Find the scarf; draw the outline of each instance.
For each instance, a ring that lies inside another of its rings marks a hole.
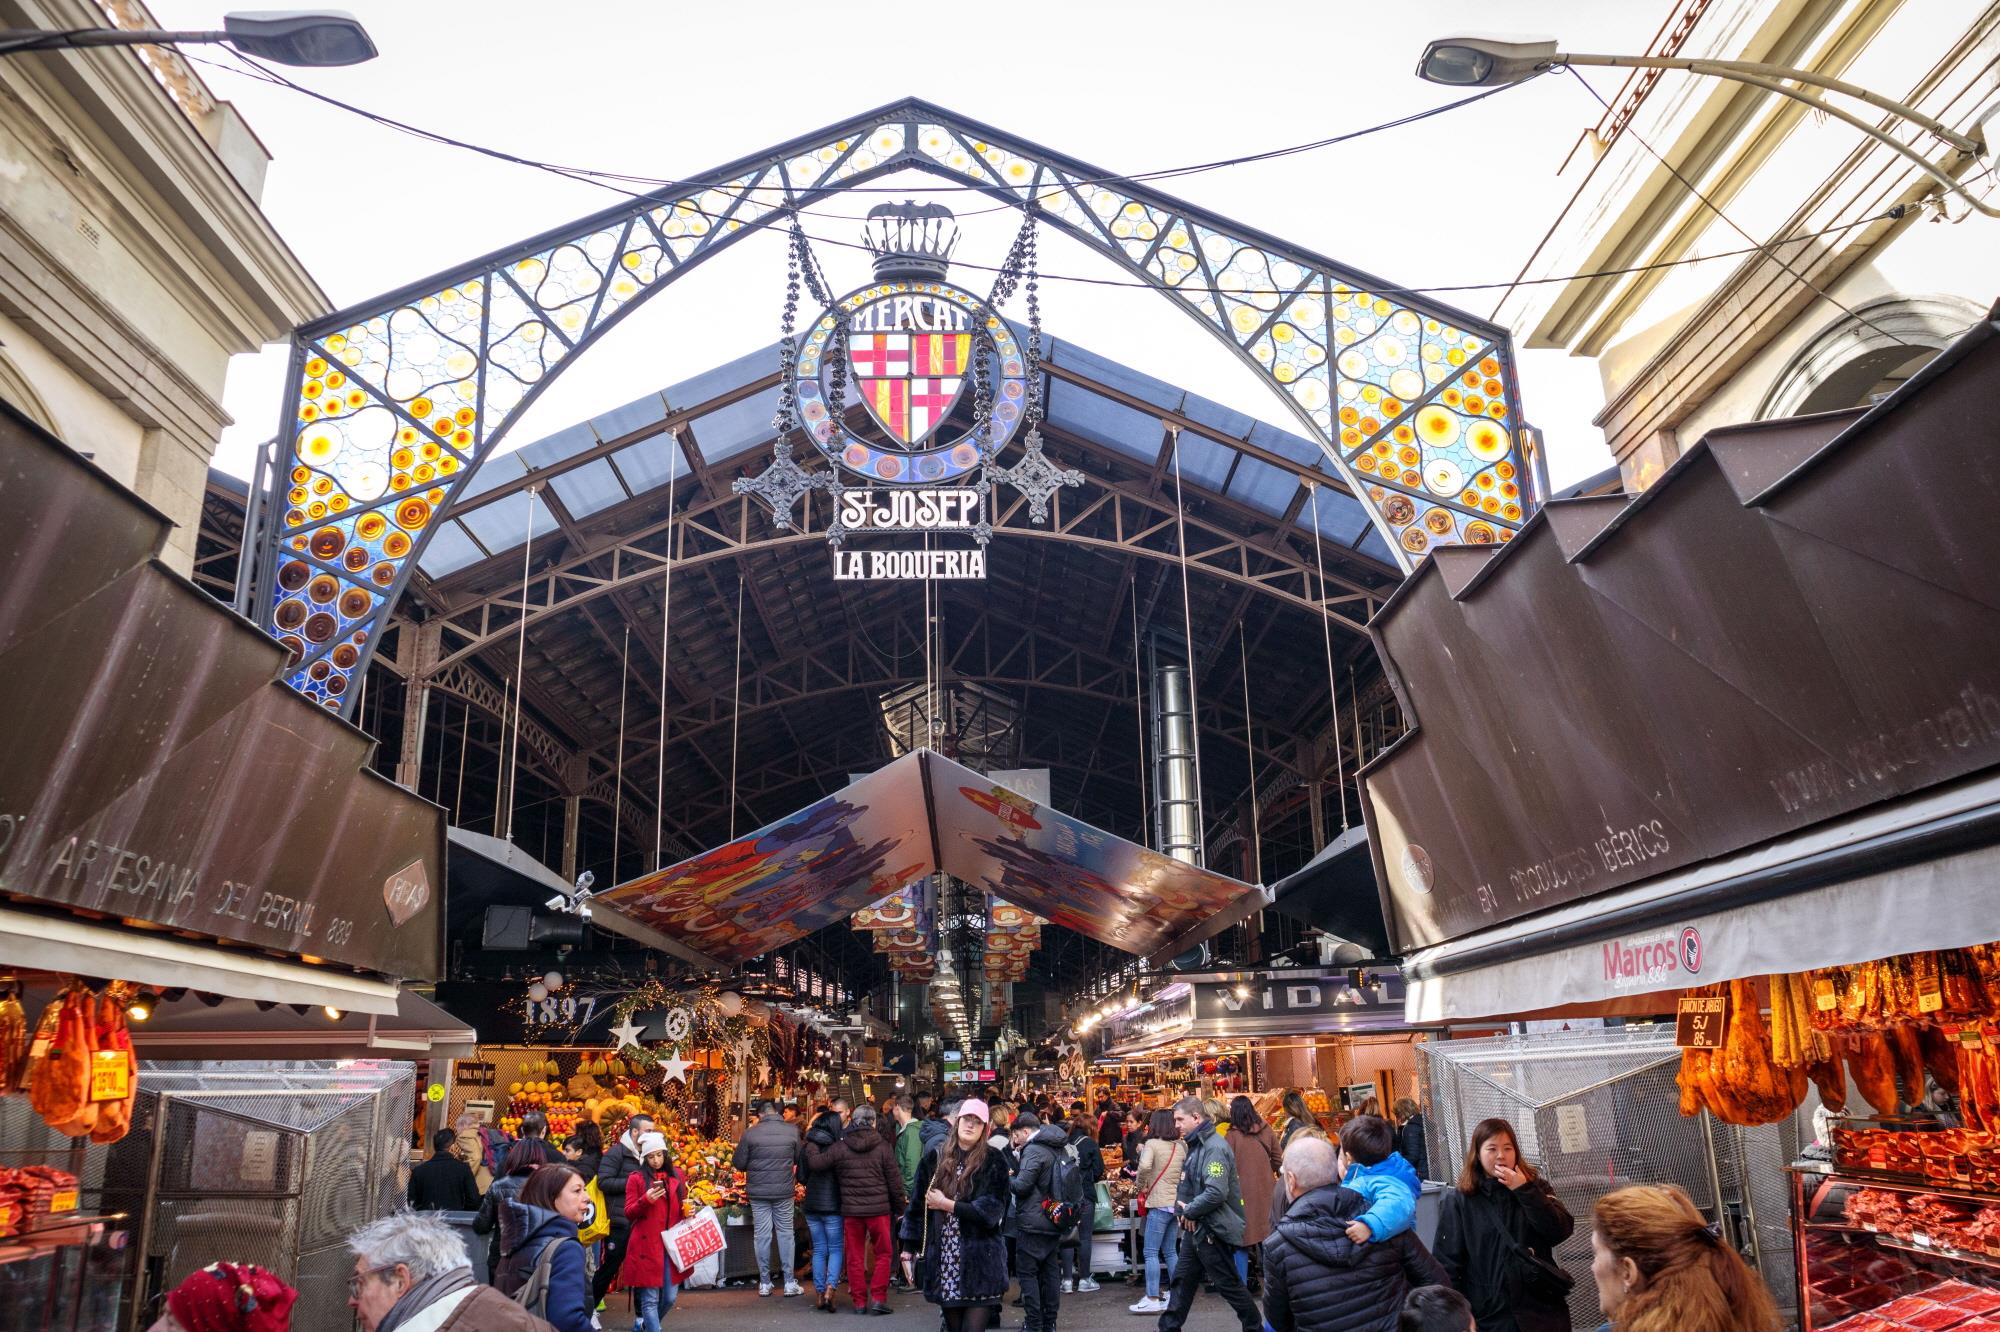
[[[449,1294],[475,1285],[469,1265],[434,1275],[416,1284],[402,1296],[378,1324],[375,1332],[394,1332],[429,1306]]]

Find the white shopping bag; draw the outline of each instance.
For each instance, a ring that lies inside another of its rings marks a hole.
[[[725,1240],[717,1214],[712,1207],[706,1207],[665,1231],[663,1236],[667,1254],[674,1267],[685,1271],[694,1269],[701,1261],[721,1252],[725,1246]]]

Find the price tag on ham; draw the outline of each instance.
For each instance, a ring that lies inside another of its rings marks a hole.
[[[73,1187],[53,1192],[50,1199],[49,1210],[51,1214],[75,1211],[79,1204],[80,1190]]]
[[[1684,1048],[1718,1049],[1722,1047],[1727,1000],[1724,995],[1683,997],[1678,1002],[1676,1029],[1676,1046]]]
[[[100,1050],[93,1053],[91,1067],[90,1100],[94,1102],[122,1101],[130,1094],[131,1060],[123,1050]]]

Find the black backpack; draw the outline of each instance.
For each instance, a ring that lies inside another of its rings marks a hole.
[[[1065,1232],[1077,1225],[1086,1204],[1086,1184],[1075,1144],[1066,1144],[1060,1151],[1054,1152],[1045,1196],[1041,1204],[1043,1211],[1058,1232]]]

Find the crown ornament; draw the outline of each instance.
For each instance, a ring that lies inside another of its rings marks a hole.
[[[884,203],[869,210],[864,223],[863,243],[874,256],[874,276],[879,282],[893,279],[942,280],[960,236],[953,212],[941,204],[920,204],[907,199],[902,204]]]

